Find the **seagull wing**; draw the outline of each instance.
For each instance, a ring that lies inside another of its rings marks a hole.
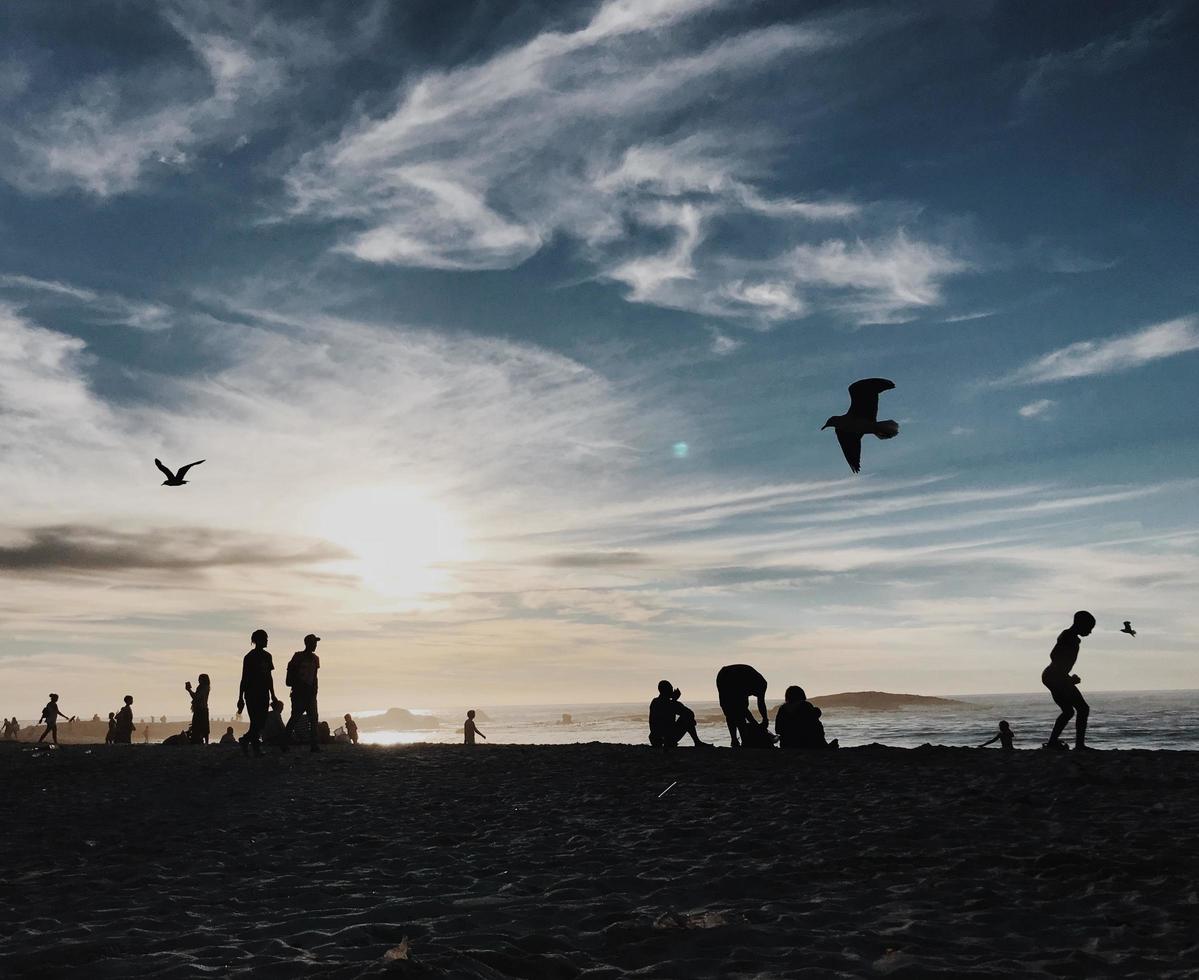
[[[847,414],[856,418],[862,418],[877,422],[879,396],[881,392],[895,388],[894,382],[880,378],[870,378],[856,381],[849,386],[848,390],[851,397],[851,404]]]
[[[166,476],[168,480],[173,480],[176,478],[174,473],[170,470],[157,458],[155,458],[154,462],[157,468]]]
[[[857,474],[860,470],[861,436],[846,433],[838,430],[836,434],[843,453],[852,471]]]
[[[205,459],[187,464],[179,469],[178,474],[178,479],[183,479],[190,468],[205,461]]]

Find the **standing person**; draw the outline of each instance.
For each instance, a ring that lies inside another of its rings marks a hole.
[[[108,712],[108,727],[105,740],[105,744],[113,744],[115,740],[116,727],[115,712]]]
[[[266,630],[258,629],[250,635],[253,647],[244,657],[237,706],[238,715],[248,708],[250,719],[248,731],[238,740],[245,755],[253,748],[256,755],[262,755],[261,734],[269,714],[271,702],[277,699],[273,685],[273,660],[266,647],[269,638]]]
[[[66,717],[58,705],[58,693],[50,693],[49,701],[39,718],[39,723],[45,721],[46,727],[38,741],[39,745],[50,734],[53,745],[57,745],[57,723],[59,717]]]
[[[210,678],[206,673],[201,673],[198,678],[197,687],[193,690],[190,681],[185,682],[185,688],[191,697],[192,720],[190,730],[190,739],[193,744],[208,744],[210,733],[209,710]]]
[[[478,728],[475,722],[476,711],[473,709],[468,710],[466,719],[464,725],[464,744],[469,745],[476,745],[475,736],[477,735],[485,739],[487,737]]]
[[[131,695],[124,695],[124,706],[115,714],[115,727],[113,733],[113,742],[117,744],[131,744],[132,734],[136,729],[133,719],[132,707],[134,699]]]
[[[694,712],[680,701],[681,691],[673,686],[669,680],[661,680],[658,685],[658,697],[651,700],[649,708],[649,738],[651,745],[667,749],[675,748],[684,735],[689,735],[696,747],[706,747],[710,745],[699,738],[696,728],[696,718]]]
[[[750,740],[762,741],[756,732],[750,732],[748,726],[752,725],[764,730],[767,735],[766,741],[773,743],[773,737],[768,734],[769,720],[765,697],[767,682],[763,675],[754,668],[745,664],[735,664],[722,667],[716,677],[720,706],[724,714],[730,735],[732,747],[739,748],[748,733]],[[756,697],[762,720],[759,724],[750,712],[748,699],[752,696]]]
[[[301,716],[307,716],[310,735],[310,752],[318,752],[320,735],[317,700],[319,657],[314,653],[321,637],[309,633],[304,639],[304,649],[295,653],[287,665],[286,682],[291,689],[291,713],[286,728],[286,741],[290,741],[296,723]]]
[[[12,726],[9,719],[6,715],[3,720],[3,736],[6,741],[13,737]]]
[[[358,727],[351,714],[347,713],[344,717],[346,733],[350,740],[351,744],[357,745],[359,740],[358,733]]]
[[[1079,690],[1081,678],[1071,672],[1079,655],[1082,637],[1090,635],[1096,625],[1096,618],[1088,611],[1080,610],[1074,614],[1072,625],[1060,633],[1050,656],[1052,660],[1042,673],[1042,681],[1061,711],[1054,724],[1050,738],[1043,746],[1048,749],[1064,748],[1060,737],[1067,723],[1075,716],[1075,750],[1089,749],[1084,742],[1089,714],[1089,706]]]

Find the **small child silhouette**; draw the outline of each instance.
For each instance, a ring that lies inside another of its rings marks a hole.
[[[1014,751],[1014,735],[1007,720],[1000,720],[997,734],[987,741],[982,744],[980,748],[988,746],[997,741],[1001,743],[1001,749],[1004,751]]]
[[[476,711],[473,709],[467,711],[467,717],[464,724],[464,744],[469,745],[475,745],[475,734],[485,739],[487,737],[478,728],[475,722]]]

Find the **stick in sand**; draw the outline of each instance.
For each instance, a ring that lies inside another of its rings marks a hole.
[[[677,781],[671,783],[668,787],[659,794],[657,798],[661,798],[668,792],[676,785],[677,785]]]

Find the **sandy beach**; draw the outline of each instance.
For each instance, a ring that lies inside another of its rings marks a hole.
[[[4,742],[0,754],[6,813],[0,893],[0,976],[369,976],[518,978],[1194,976],[1199,969],[1199,814],[1194,753],[1112,752],[1092,754],[866,748],[815,755],[679,751],[604,745],[363,748],[245,758],[236,749],[76,746],[50,751]]]

